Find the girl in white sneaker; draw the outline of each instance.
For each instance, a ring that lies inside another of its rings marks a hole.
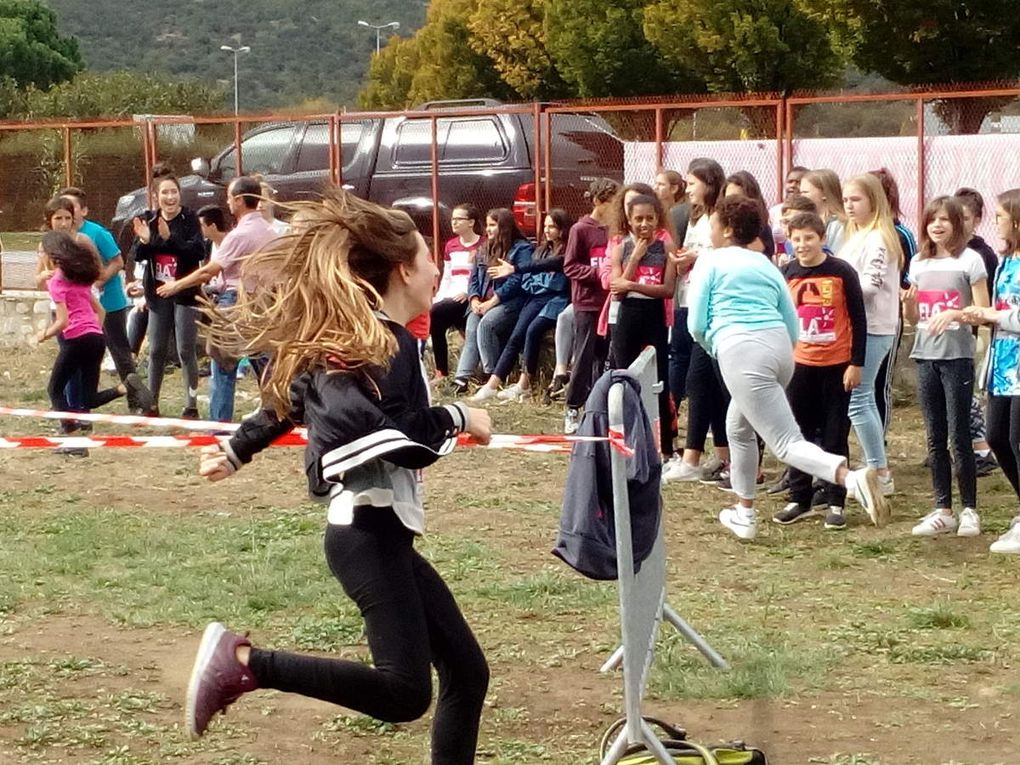
[[[718,360],[724,382],[732,395],[726,421],[731,457],[731,483],[739,504],[720,511],[720,522],[742,539],[753,539],[758,531],[754,503],[758,458],[757,433],[780,460],[808,474],[845,487],[862,505],[876,526],[887,523],[890,512],[873,467],[850,471],[843,456],[829,453],[805,439],[797,425],[784,389],[794,374],[793,346],[799,336],[800,324],[786,282],[774,264],[746,247],[760,235],[763,222],[758,203],[744,197],[728,197],[719,204],[710,221],[714,250],[700,256],[692,272],[689,300],[689,328],[694,339]]]
[[[976,468],[970,433],[970,405],[973,394],[975,338],[972,328],[961,320],[969,306],[988,307],[986,272],[981,255],[966,247],[967,240],[961,204],[953,197],[941,196],[932,200],[926,207],[922,218],[920,247],[909,268],[910,287],[903,295],[904,316],[917,327],[911,357],[918,363],[918,386],[921,409],[926,426],[929,461],[932,474],[935,509],[911,529],[914,536],[933,536],[952,533],[962,536],[976,536],[981,532],[977,509]],[[947,442],[952,444],[960,498],[963,508],[958,519],[952,511],[952,484],[953,468]]]
[[[997,232],[1004,242],[1003,255],[994,279],[991,308],[972,307],[965,312],[966,319],[976,324],[991,324],[992,339],[985,357],[985,368],[979,379],[984,382],[988,395],[986,416],[988,441],[998,462],[1016,494],[1020,499],[1020,189],[1011,189],[997,198],[996,219]],[[1020,514],[1007,530],[991,547],[991,552],[1020,554]]]

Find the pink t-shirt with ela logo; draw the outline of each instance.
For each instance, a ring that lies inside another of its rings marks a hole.
[[[102,334],[97,314],[92,306],[92,284],[78,284],[68,281],[59,268],[48,282],[47,287],[51,300],[56,304],[66,304],[69,322],[61,334],[64,339],[69,340],[89,334]]]

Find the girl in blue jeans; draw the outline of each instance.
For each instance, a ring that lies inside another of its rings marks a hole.
[[[465,339],[455,376],[454,387],[458,393],[466,393],[472,376],[481,362],[484,374],[489,375],[494,371],[504,343],[517,321],[517,315],[524,300],[519,288],[523,277],[520,273],[494,278],[489,275],[489,268],[504,260],[514,266],[530,264],[535,247],[518,228],[512,212],[506,208],[495,208],[487,213],[485,226],[487,241],[477,253],[469,284],[469,312],[466,324]]]
[[[503,278],[518,272],[523,275],[519,288],[524,300],[513,330],[488,381],[478,391],[471,400],[481,402],[496,396],[502,400],[520,401],[530,393],[532,379],[537,372],[542,337],[556,326],[558,316],[569,304],[570,283],[562,270],[564,258],[564,236],[572,224],[567,211],[557,208],[549,211],[544,222],[545,242],[530,263],[515,266],[502,260],[487,271],[491,278]],[[524,368],[518,381],[503,391],[498,391],[523,350]]]
[[[843,201],[847,219],[843,244],[837,255],[855,268],[860,279],[868,323],[866,356],[860,385],[851,392],[849,415],[865,456],[867,466],[876,469],[883,494],[890,495],[895,489],[886,454],[883,425],[875,398],[875,385],[879,369],[893,347],[899,324],[900,265],[903,257],[888,200],[878,178],[869,173],[849,179],[843,186]]]

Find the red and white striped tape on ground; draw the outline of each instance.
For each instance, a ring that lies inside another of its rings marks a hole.
[[[104,435],[72,436],[16,436],[0,437],[0,449],[87,448],[176,448],[199,447],[218,443],[222,433],[235,431],[239,427],[237,423],[111,414],[60,412],[7,407],[0,407],[0,416],[25,417],[39,419],[72,420],[141,427],[186,429],[193,433],[155,436]],[[467,434],[458,436],[458,445],[464,447],[477,447],[551,453],[569,452],[574,443],[608,441],[615,449],[630,457],[634,451],[625,445],[623,432],[611,430],[608,438],[584,436],[492,434],[489,444],[480,444]],[[273,446],[302,446],[307,444],[307,431],[303,428],[297,428],[274,442]]]

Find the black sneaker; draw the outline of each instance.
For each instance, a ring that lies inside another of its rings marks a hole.
[[[824,528],[830,530],[843,530],[846,526],[846,522],[844,513],[844,509],[840,507],[830,506],[827,510],[824,521]]]
[[[180,419],[189,419],[196,420],[200,419],[198,409],[193,407],[186,407],[181,411]]]
[[[814,489],[811,503],[812,507],[824,507],[827,503],[827,489],[823,484]]]
[[[455,378],[452,383],[453,390],[456,395],[464,395],[468,392],[470,383],[467,379],[461,378]]]
[[[989,454],[985,456],[975,455],[976,465],[976,473],[977,477],[985,477],[994,474],[999,466],[993,455]]]
[[[782,525],[790,525],[804,519],[817,516],[818,512],[812,507],[805,507],[797,503],[791,502],[784,507],[784,509],[774,514],[772,520],[776,523]]]

